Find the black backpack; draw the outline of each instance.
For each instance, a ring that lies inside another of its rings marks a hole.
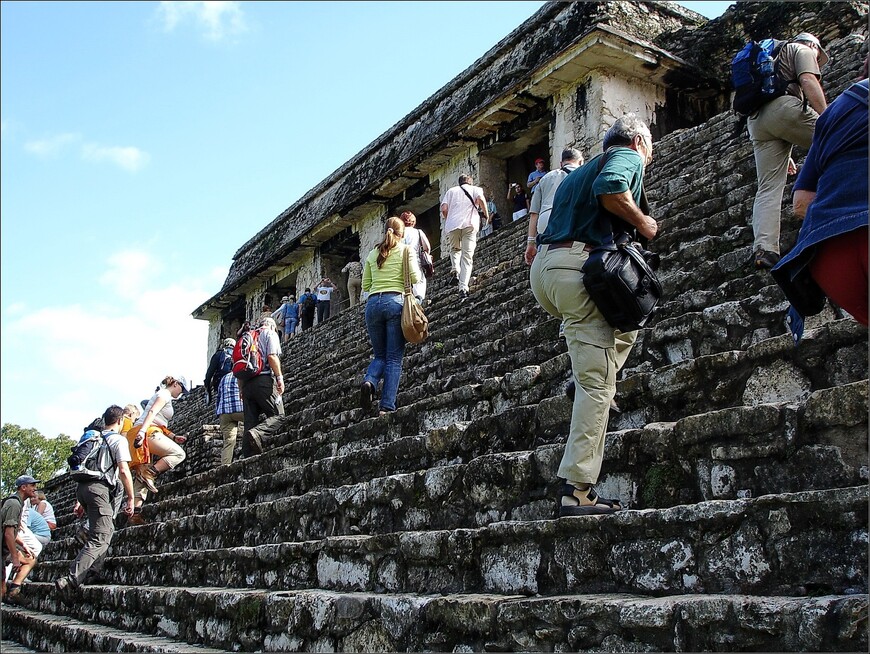
[[[732,106],[735,111],[744,116],[752,115],[768,102],[785,94],[790,81],[783,80],[778,73],[779,66],[778,57],[786,41],[769,38],[761,41],[749,41],[734,57],[731,62],[731,80],[735,93]]]
[[[315,309],[317,301],[313,293],[305,294],[305,298],[302,303],[303,309],[308,310]]]
[[[232,353],[227,351],[225,348],[221,352],[221,361],[219,371],[218,379],[222,378],[223,376],[232,371],[233,366],[233,362]]]
[[[70,477],[77,482],[98,481],[107,481],[109,471],[117,465],[107,441],[108,436],[117,433],[112,431],[104,432],[93,430],[88,430],[78,444],[71,448],[71,454],[67,461],[70,468]]]

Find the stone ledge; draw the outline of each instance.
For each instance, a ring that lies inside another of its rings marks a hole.
[[[560,651],[642,650],[668,651],[675,645],[682,651],[733,650],[737,642],[746,651],[821,651],[831,649],[866,650],[867,594],[811,597],[723,595],[677,595],[659,598],[626,594],[579,594],[532,598],[487,594],[421,595],[360,593],[356,592],[243,590],[224,588],[169,587],[154,589],[117,586],[91,586],[84,588],[82,601],[68,611],[77,619],[116,624],[120,607],[138,606],[140,610],[129,628],[209,643],[212,647],[268,651],[351,651],[359,648],[365,651]],[[27,605],[48,612],[59,609],[48,584],[32,584]]]

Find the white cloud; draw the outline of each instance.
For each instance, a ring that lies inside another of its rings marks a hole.
[[[162,19],[164,30],[169,33],[181,24],[189,21],[194,23],[207,39],[214,41],[220,41],[227,37],[245,32],[247,28],[244,15],[239,2],[227,1],[162,1],[158,9],[158,15]]]
[[[136,172],[146,165],[151,158],[147,153],[134,146],[104,146],[93,143],[87,143],[82,146],[82,158],[87,161],[99,163],[106,161],[112,163],[129,172]]]
[[[81,135],[74,133],[64,133],[42,139],[26,142],[24,148],[26,151],[41,157],[52,157],[56,156],[69,145],[81,140]]]
[[[103,292],[99,300],[89,305],[61,299],[51,305],[40,304],[23,313],[9,306],[4,309],[2,336],[2,421],[38,429],[43,435],[52,437],[60,433],[78,437],[82,428],[111,404],[137,403],[149,396],[165,374],[183,375],[199,386],[208,362],[207,341],[208,323],[191,318],[191,312],[215,287],[212,273],[201,279],[187,277],[182,267],[166,265],[157,252],[129,251],[106,260],[107,271],[97,282]]]

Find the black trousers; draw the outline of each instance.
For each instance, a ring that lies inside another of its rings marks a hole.
[[[265,413],[265,419],[284,414],[283,400],[277,394],[274,389],[274,377],[270,374],[261,374],[245,382],[242,389],[244,414],[244,424],[245,430],[243,436],[241,453],[244,458],[256,453],[252,447],[251,430],[262,422],[260,416]]]

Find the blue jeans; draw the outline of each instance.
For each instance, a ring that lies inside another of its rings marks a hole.
[[[403,295],[398,293],[387,295],[381,294],[371,295],[367,298],[365,313],[366,324],[374,355],[364,378],[376,388],[382,379],[383,385],[380,403],[380,410],[391,411],[396,410],[396,398],[401,374],[402,362],[406,341],[402,332],[401,321],[403,302]]]

